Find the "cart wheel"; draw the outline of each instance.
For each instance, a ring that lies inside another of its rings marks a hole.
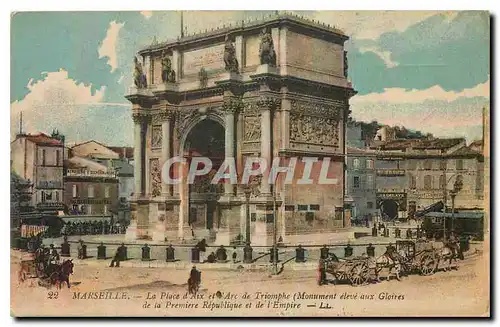
[[[420,274],[426,276],[431,275],[435,272],[436,266],[437,265],[434,256],[427,254],[422,257],[420,264]]]
[[[351,269],[349,273],[349,279],[351,283],[352,286],[360,286],[367,285],[369,280],[369,269],[366,263],[362,262],[359,262],[354,265]]]

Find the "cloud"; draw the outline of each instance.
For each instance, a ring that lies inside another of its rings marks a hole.
[[[358,52],[362,53],[371,52],[375,54],[383,60],[387,68],[393,68],[399,65],[399,63],[397,62],[392,61],[391,56],[391,52],[387,51],[383,51],[375,47],[372,48],[368,47],[361,47]]]
[[[56,126],[61,130],[70,123],[77,122],[81,125],[86,121],[86,108],[90,105],[102,105],[101,101],[103,100],[106,87],[104,86],[92,93],[92,85],[79,84],[74,80],[68,77],[68,72],[62,69],[57,72],[51,72],[41,73],[46,77],[35,82],[31,79],[26,88],[30,91],[22,100],[14,101],[11,105],[11,133],[17,133],[17,118],[22,111],[23,115],[23,130],[32,133],[42,131],[49,131]]]
[[[421,131],[425,133],[431,133],[438,137],[466,137],[469,141],[482,138],[482,109],[489,101],[489,94],[490,80],[472,87],[458,92],[450,91],[444,91],[439,85],[423,90],[407,90],[400,88],[393,88],[387,89],[382,93],[374,93],[353,97],[350,102],[353,117],[357,120],[364,121],[376,120],[381,123],[393,126],[396,125]]]
[[[116,48],[118,35],[120,30],[124,25],[124,23],[118,23],[115,21],[111,21],[105,37],[103,40],[101,46],[98,50],[99,58],[108,57],[108,63],[111,67],[111,72],[114,72],[118,66],[117,61],[117,57]]]
[[[319,19],[320,21],[334,25],[344,31],[353,38],[360,39],[376,39],[384,33],[391,31],[403,32],[410,26],[418,23],[430,17],[440,13],[435,11],[342,11],[338,12],[326,11],[319,11],[314,14],[314,19]]]
[[[420,90],[415,89],[407,90],[403,88],[387,88],[381,93],[372,93],[360,96],[356,96],[351,99],[351,103],[365,103],[370,102],[387,103],[391,103],[395,104],[400,103],[412,103],[414,104],[421,103],[426,100],[437,100],[451,102],[463,97],[468,98],[480,97],[489,98],[490,94],[490,82],[489,78],[486,82],[479,84],[472,88],[464,89],[460,92],[450,91],[445,91],[441,86],[437,85],[427,89]]]
[[[151,11],[141,11],[140,13],[147,19],[151,18],[153,14],[153,12]]]

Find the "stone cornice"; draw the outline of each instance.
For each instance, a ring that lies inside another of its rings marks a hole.
[[[164,50],[170,50],[178,48],[190,48],[209,43],[223,42],[226,35],[230,34],[234,36],[245,34],[256,34],[265,27],[275,28],[273,27],[289,28],[295,31],[321,39],[340,44],[344,44],[349,38],[344,32],[332,26],[320,23],[319,21],[309,20],[303,17],[289,13],[280,13],[277,15],[271,15],[262,20],[257,20],[249,22],[242,21],[232,26],[224,26],[215,30],[190,35],[176,40],[172,40],[150,46],[138,52],[143,56],[150,54],[157,54]]]

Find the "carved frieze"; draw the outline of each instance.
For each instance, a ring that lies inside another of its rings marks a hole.
[[[158,158],[152,158],[154,159],[150,159],[150,164],[151,186],[151,194],[153,197],[160,196],[161,194],[161,171],[160,162]]]
[[[301,115],[305,115],[323,117],[327,117],[339,121],[342,116],[342,110],[345,110],[341,104],[336,105],[330,104],[320,103],[301,101],[291,101],[291,112]]]
[[[152,129],[151,146],[153,148],[158,148],[162,146],[162,126],[160,125],[153,125]]]
[[[244,118],[244,142],[256,142],[260,141],[261,134],[260,125],[260,117],[258,116],[248,116]]]
[[[328,117],[317,117],[294,113],[292,113],[290,121],[290,138],[292,142],[314,144],[337,147],[339,146],[339,135],[338,120]]]

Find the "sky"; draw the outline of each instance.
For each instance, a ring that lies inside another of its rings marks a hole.
[[[489,102],[490,86],[490,30],[488,13],[476,11],[449,12],[413,11],[357,11],[303,11],[294,13],[341,28],[351,37],[346,43],[349,63],[349,78],[358,94],[350,100],[353,119],[365,121],[376,120],[380,123],[403,126],[439,137],[465,137],[469,142],[482,137],[482,107]],[[172,11],[129,12],[23,12],[11,16],[11,138],[19,131],[19,114],[23,111],[23,132],[49,132],[55,128],[67,137],[68,142],[81,142],[92,139],[111,145],[133,145],[133,129],[130,105],[123,96],[132,83],[132,61],[137,51],[151,44],[155,37],[159,42],[177,37],[180,33],[180,14]],[[189,34],[249,19],[259,18],[271,12],[245,11],[185,12],[184,23]]]

